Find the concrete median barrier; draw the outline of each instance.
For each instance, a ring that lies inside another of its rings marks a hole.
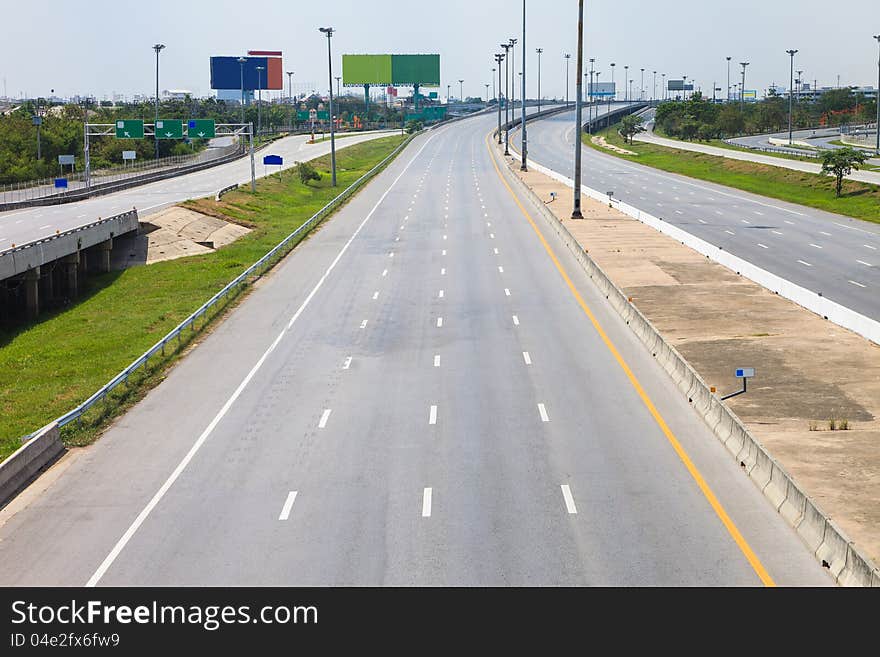
[[[53,423],[40,430],[21,447],[0,464],[0,506],[4,505],[33,479],[60,456],[64,451],[57,423]]]
[[[707,384],[681,355],[611,280],[564,225],[522,180],[504,164],[500,167],[504,175],[526,198],[572,253],[599,290],[654,356],[741,467],[789,524],[795,528],[807,547],[828,570],[838,583],[845,586],[880,586],[880,573],[876,567],[803,491],[790,475],[765,449],[733,412],[712,392]],[[614,206],[640,221],[645,215],[637,209],[621,203]],[[560,181],[565,177],[538,166],[542,173]],[[872,324],[861,334],[876,335]],[[590,196],[603,202],[607,200],[591,190]],[[677,239],[679,235],[669,235]]]

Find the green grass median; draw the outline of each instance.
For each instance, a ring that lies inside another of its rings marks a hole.
[[[832,177],[672,148],[643,142],[625,143],[617,131],[616,125],[599,133],[608,143],[638,153],[634,155],[619,154],[592,143],[588,134],[583,136],[584,143],[601,152],[662,170],[731,187],[756,194],[880,224],[880,186],[849,180],[845,181],[841,198],[835,198],[834,181]]]
[[[186,207],[225,217],[252,228],[252,232],[215,252],[87,277],[79,301],[69,308],[44,315],[34,324],[0,330],[0,460],[20,447],[19,439],[67,412],[94,393],[227,284],[351,184],[392,152],[407,137],[395,135],[353,145],[337,153],[338,187],[330,187],[329,155],[311,162],[322,174],[322,180],[303,186],[292,169],[258,181],[256,193],[251,194],[248,187],[226,194],[219,204],[208,198],[182,204]],[[73,423],[63,435],[69,445],[83,445],[93,440],[108,421],[142,397],[149,388],[162,379],[168,366],[183,352],[196,333],[188,332],[183,342],[138,375],[126,386],[120,386],[106,405],[101,403],[79,423]],[[208,324],[236,302],[232,301],[207,318]]]

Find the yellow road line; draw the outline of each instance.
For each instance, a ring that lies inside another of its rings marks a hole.
[[[540,241],[573,295],[604,343],[626,375],[635,390],[709,503],[763,584],[769,587],[775,586],[775,583],[728,514],[666,422],[583,298],[562,266],[551,247],[530,215],[504,177],[498,165],[487,136],[486,145],[497,174],[538,237]]]

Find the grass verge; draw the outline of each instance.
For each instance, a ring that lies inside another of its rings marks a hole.
[[[638,155],[619,154],[591,143],[588,134],[583,140],[586,145],[607,154],[666,171],[727,186],[756,194],[873,222],[880,223],[880,187],[851,180],[844,181],[842,198],[835,198],[834,178],[789,169],[682,150],[643,142],[625,143],[617,132],[617,125],[598,133],[609,143],[633,151]]]
[[[390,153],[406,138],[394,135],[353,145],[337,153],[338,188],[330,187],[328,156],[313,161],[323,180],[305,186],[289,171],[258,180],[256,193],[242,190],[230,192],[218,203],[209,198],[187,201],[184,206],[250,226],[253,232],[215,252],[87,278],[80,301],[72,307],[42,316],[37,323],[0,331],[0,461],[19,447],[20,437],[34,431],[81,403],[160,339],[229,282]],[[185,336],[176,349],[135,375],[127,386],[117,387],[106,405],[98,405],[85,416],[81,425],[73,422],[62,434],[68,446],[91,443],[108,422],[144,396],[200,334],[199,330]],[[198,325],[200,330],[212,324],[241,298],[241,293]]]

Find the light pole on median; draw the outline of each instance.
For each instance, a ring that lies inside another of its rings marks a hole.
[[[651,99],[653,101],[651,102],[656,101],[656,92],[657,94],[656,85],[656,78],[657,72],[655,69],[653,72],[653,80],[652,95]]]
[[[792,124],[793,102],[793,95],[794,73],[793,65],[794,55],[799,51],[795,49],[791,49],[786,51],[790,56],[790,76],[789,99],[789,146],[792,146],[793,131]]]
[[[628,70],[629,66],[625,64],[624,69],[625,67],[625,76],[624,80],[625,92],[625,101],[626,103],[629,99],[627,83],[628,77]]]
[[[587,95],[589,99],[588,114],[588,132],[592,134],[593,105],[594,99],[594,89],[593,82],[595,58],[589,58],[590,66],[590,70],[589,75],[590,75]]]
[[[639,100],[642,101],[644,100],[644,73],[645,69],[641,67],[640,72],[641,70],[640,91],[640,95]]]
[[[725,103],[730,102],[730,62],[732,58],[731,56],[726,56],[727,66],[727,94],[725,99]]]
[[[498,103],[498,98],[496,90],[495,80],[495,76],[496,68],[493,67],[491,70],[492,75],[491,75],[493,91],[492,89],[492,96]]]
[[[537,81],[538,95],[538,111],[541,112],[541,55],[543,52],[543,48],[537,48],[536,52],[538,56],[538,77]]]
[[[565,89],[566,87],[565,103],[567,107],[569,100],[569,81],[570,77],[569,70],[569,64],[571,56],[568,52],[564,56],[566,63],[566,82]]]
[[[257,103],[258,109],[258,120],[257,135],[261,134],[261,103],[262,105],[261,96],[262,81],[261,77],[262,71],[264,71],[266,67],[260,66],[256,66],[255,69],[257,70],[258,78],[258,83],[257,87],[258,93],[258,99]]]
[[[244,110],[245,104],[244,81],[244,65],[247,60],[244,56],[237,59],[240,65],[241,79],[241,84],[240,88],[241,92],[240,113],[240,120],[241,124],[244,124]]]
[[[511,50],[511,56],[510,60],[512,63],[513,68],[510,72],[511,82],[511,92],[512,96],[511,105],[511,118],[515,120],[515,97],[516,77],[516,73],[515,69],[516,65],[515,52],[515,45],[517,44],[518,40],[514,38],[510,38]]]
[[[574,189],[572,219],[582,219],[581,204],[581,154],[582,108],[583,60],[583,0],[578,0],[577,68],[576,99],[575,156]]]
[[[333,91],[332,57],[331,40],[334,28],[329,27],[323,27],[318,30],[327,36],[328,50],[328,73],[329,95],[329,108],[331,141],[331,183],[333,187],[337,186],[336,160],[335,151],[335,127],[334,114]]]
[[[666,74],[662,72],[661,77],[661,90],[663,95],[663,99],[666,100],[667,96]]]
[[[615,67],[616,65],[613,61],[610,65],[611,66],[612,84],[612,92],[609,96],[608,110],[609,116],[611,112],[612,101],[616,99],[616,88],[614,80]],[[610,115],[608,121],[610,126]]]
[[[165,48],[165,44],[155,44],[153,48],[156,54],[156,85],[155,108],[155,120],[158,124],[159,116],[159,53]],[[154,134],[155,148],[155,158],[159,159],[159,142],[158,137]],[[155,125],[154,123],[154,132],[155,134]]]
[[[742,80],[740,86],[740,98],[741,112],[744,112],[744,100],[745,78],[746,68],[751,62],[740,62],[742,69]]]
[[[489,92],[489,88],[490,84],[489,83],[485,83],[484,85],[486,88],[486,101],[488,105],[490,99]]]
[[[292,77],[295,72],[290,71],[286,72],[288,78],[288,102],[289,106],[288,117],[288,129],[292,131],[292,108],[293,104],[292,89]]]
[[[526,0],[523,0],[522,7],[522,60],[521,83],[521,96],[522,100],[521,115],[521,171],[527,171],[527,137],[526,114],[526,77],[527,79],[526,70],[527,53],[526,44]]]
[[[504,138],[505,148],[504,156],[509,156],[508,137],[509,139],[510,107],[510,96],[509,92],[510,82],[510,75],[509,75],[511,51],[512,45],[509,43],[499,45],[505,50],[504,58],[505,66],[504,78],[505,94],[505,134]]]
[[[460,102],[464,102],[463,89],[463,79],[459,79],[460,89]]]
[[[876,138],[875,149],[876,154],[880,156],[880,34],[872,36],[877,40],[878,44],[878,91],[876,99],[877,113]]]
[[[500,95],[502,87],[501,79],[502,71],[502,63],[505,59],[505,55],[501,53],[495,53],[495,60],[497,64],[498,82],[498,93],[496,97],[498,116],[498,144],[502,144],[501,125],[501,114]],[[506,110],[506,95],[505,93],[505,112]]]

